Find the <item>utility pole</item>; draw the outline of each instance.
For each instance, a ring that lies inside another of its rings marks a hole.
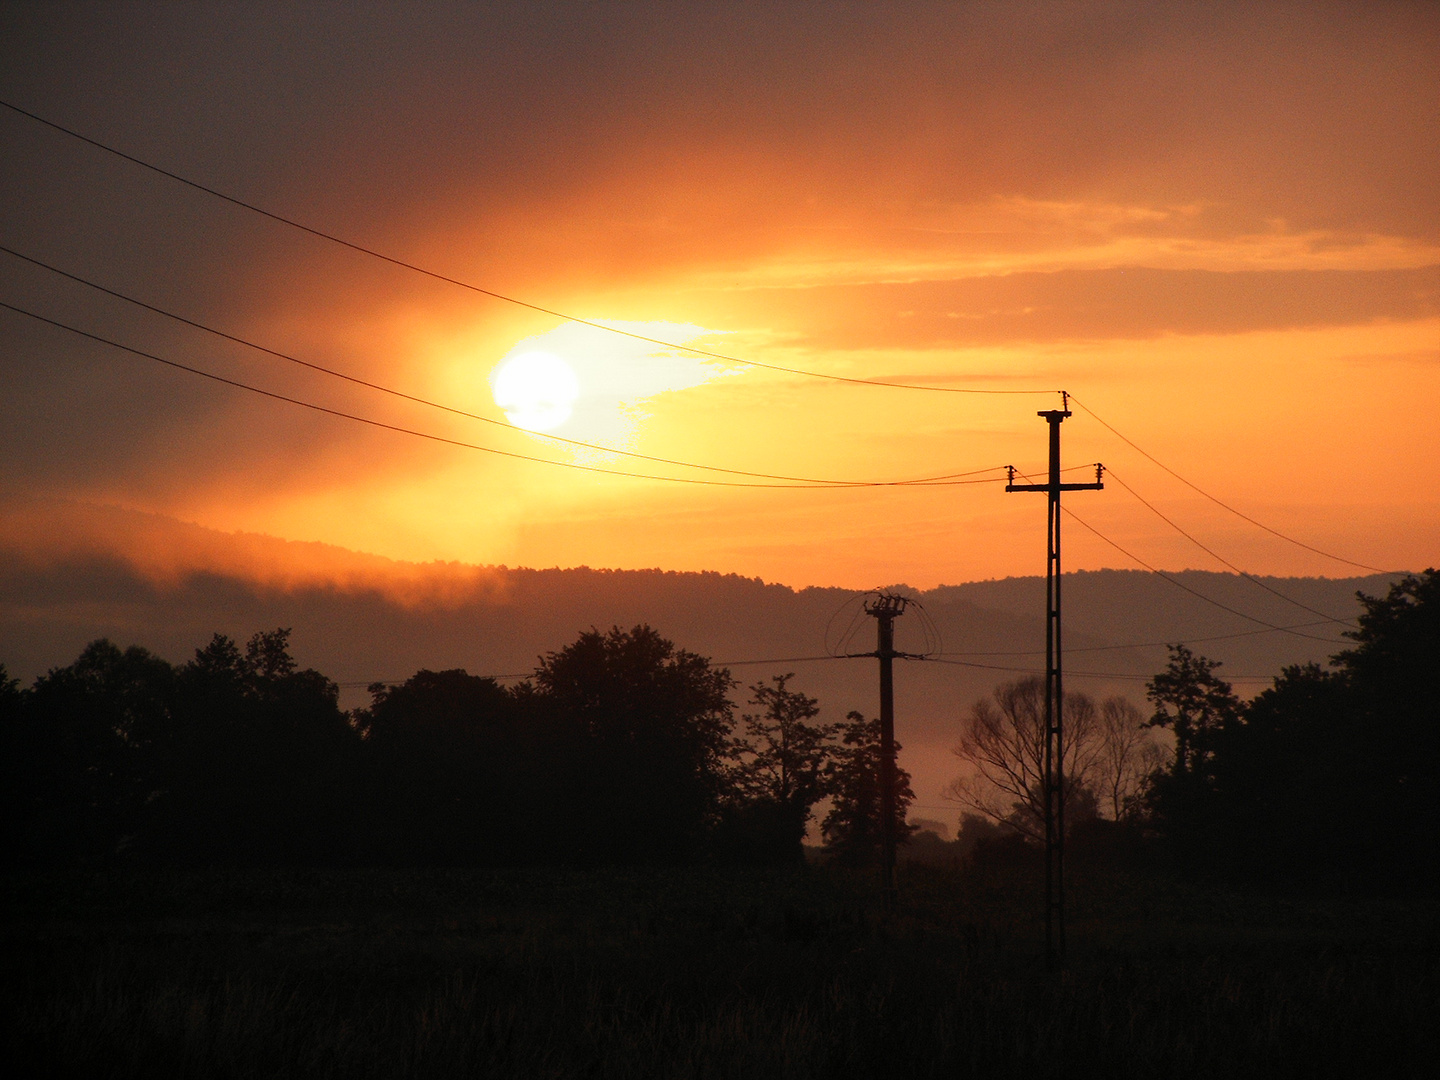
[[[1103,490],[1103,465],[1097,464],[1095,483],[1061,483],[1060,424],[1070,415],[1067,393],[1062,392],[1062,409],[1037,412],[1049,424],[1049,464],[1047,484],[1015,484],[1015,468],[1009,465],[1006,491],[1047,492],[1048,499],[1046,601],[1047,623],[1045,719],[1046,737],[1043,755],[1043,791],[1045,847],[1045,930],[1047,963],[1053,968],[1065,963],[1064,816],[1064,743],[1061,611],[1061,534],[1060,493],[1065,490]]]
[[[880,799],[882,854],[882,886],[884,907],[887,912],[893,912],[896,898],[895,871],[897,839],[896,834],[896,759],[894,733],[893,676],[893,659],[909,655],[894,650],[894,619],[903,613],[910,599],[897,594],[881,593],[865,604],[865,612],[877,619],[877,648],[874,654],[880,660],[880,724],[881,732]]]

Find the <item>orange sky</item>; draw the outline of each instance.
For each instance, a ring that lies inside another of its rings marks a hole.
[[[1440,533],[1431,402],[1440,388],[1439,19],[1433,5],[1042,6],[597,8],[261,13],[116,8],[79,17],[45,7],[6,8],[0,98],[238,196],[441,272],[560,311],[774,365],[959,388],[1069,391],[1178,473],[1276,529],[1372,567],[1418,569],[1434,563]],[[917,489],[771,490],[703,487],[597,475],[438,445],[245,395],[0,312],[0,360],[6,370],[3,491],[120,504],[221,528],[326,542],[407,560],[728,570],[793,584],[935,584],[1043,571],[1044,501],[991,484]],[[501,420],[488,379],[511,349],[534,337],[577,369],[581,398],[560,435],[646,454],[762,472],[843,479],[899,479],[1007,465],[1043,468],[1046,396],[939,393],[863,387],[662,353],[414,275],[227,206],[8,113],[0,116],[0,243],[169,310],[401,391]],[[0,254],[0,299],[185,363],[326,406],[512,452],[624,470],[656,467],[388,398],[176,327]],[[1249,527],[1167,475],[1079,409],[1065,427],[1067,465],[1098,461],[1225,558],[1256,573],[1345,575],[1356,571]],[[1069,504],[1106,535],[1157,567],[1222,569],[1114,483]],[[1067,567],[1134,566],[1122,553],[1069,525]]]

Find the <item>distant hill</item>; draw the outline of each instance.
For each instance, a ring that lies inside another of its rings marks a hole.
[[[788,660],[825,655],[827,623],[835,634],[855,608],[854,594],[834,588],[795,589],[735,575],[648,570],[536,569],[405,563],[322,545],[219,532],[157,516],[105,507],[13,500],[0,502],[0,662],[26,682],[50,667],[70,662],[96,636],[146,646],[173,661],[184,661],[217,630],[242,639],[259,628],[293,627],[296,657],[342,683],[347,705],[361,704],[367,682],[403,679],[419,668],[462,667],[480,675],[529,673],[541,654],[567,645],[582,629],[648,623],[683,647],[726,663],[745,685],[791,670],[795,686],[819,698],[826,715],[836,720],[851,708],[873,714],[877,704],[875,663],[867,660]],[[1142,570],[1068,573],[1064,578],[1068,687],[1103,695],[1120,692],[1143,704],[1143,679],[1164,664],[1164,641],[1194,641],[1194,649],[1225,662],[1221,673],[1268,678],[1286,664],[1325,659],[1344,645],[1332,624],[1303,628],[1307,637],[1271,632]],[[924,816],[954,818],[938,794],[954,771],[948,753],[961,712],[999,681],[1043,665],[1043,578],[1023,577],[904,591],[920,600],[941,634],[947,663],[904,662],[897,673],[897,727]],[[1310,623],[1320,618],[1235,575],[1188,571],[1172,575],[1193,591],[1277,626]],[[1341,618],[1357,613],[1356,591],[1384,593],[1390,577],[1346,579],[1264,578],[1264,584],[1310,608]],[[920,650],[920,615],[900,619],[898,647]],[[872,623],[860,616],[851,652],[874,648]],[[1264,681],[1244,678],[1236,689],[1254,693]]]

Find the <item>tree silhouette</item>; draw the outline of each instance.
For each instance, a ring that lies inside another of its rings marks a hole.
[[[533,679],[541,708],[547,709],[562,738],[567,729],[575,750],[583,754],[583,768],[576,767],[572,795],[577,801],[576,840],[587,858],[615,861],[674,861],[692,856],[717,818],[726,787],[733,717],[728,694],[733,683],[727,670],[712,668],[705,658],[676,647],[647,625],[628,630],[587,631],[569,646],[542,659]]]
[[[1440,806],[1440,656],[1440,573],[1430,568],[1421,575],[1408,575],[1392,585],[1384,598],[1357,594],[1364,608],[1357,630],[1346,634],[1357,644],[1334,657],[1353,691],[1358,723],[1359,760],[1354,763],[1371,789],[1375,803],[1388,815],[1408,824],[1402,827],[1417,843],[1422,834],[1434,838]]]
[[[1129,699],[1117,695],[1106,699],[1101,703],[1097,726],[1100,746],[1093,768],[1093,782],[1097,795],[1108,807],[1110,819],[1116,821],[1136,818],[1143,813],[1142,798],[1150,777],[1163,763],[1166,755],[1147,729],[1149,725],[1146,717]]]
[[[175,672],[168,662],[137,646],[123,650],[103,638],[88,644],[74,663],[41,676],[30,690],[22,718],[33,797],[26,845],[39,858],[88,861],[106,858],[129,846],[141,826],[142,813],[156,794],[157,755],[163,752],[173,720]]]
[[[1169,645],[1170,659],[1165,670],[1155,675],[1147,684],[1147,698],[1156,706],[1149,725],[1172,730],[1176,740],[1175,757],[1172,772],[1176,775],[1189,774],[1198,776],[1204,774],[1220,732],[1239,718],[1241,706],[1229,683],[1214,674],[1220,663],[1194,654],[1183,644]]]
[[[1214,670],[1218,665],[1173,646],[1170,666],[1150,683],[1158,723],[1173,727],[1178,739],[1173,767],[1155,776],[1150,798],[1153,819],[1179,855],[1197,866],[1260,878],[1313,879],[1366,888],[1382,885],[1409,887],[1440,878],[1437,765],[1440,740],[1440,580],[1433,569],[1395,582],[1383,598],[1358,594],[1364,610],[1350,636],[1357,644],[1333,657],[1333,671],[1311,664],[1287,667],[1271,686],[1243,708]]]
[[[316,670],[298,668],[289,652],[289,629],[253,634],[243,651],[228,637],[218,634],[177,672],[174,729],[158,772],[159,794],[147,809],[149,854],[156,858],[195,863],[331,862],[352,857],[356,831],[351,816],[358,736],[338,706],[338,686]]]
[[[880,802],[881,737],[880,719],[867,719],[859,712],[851,711],[841,729],[843,746],[836,748],[829,778],[832,806],[821,827],[827,850],[842,862],[857,864],[873,862],[880,856],[883,818]],[[906,823],[906,812],[914,797],[908,772],[896,762],[895,790],[894,835],[901,842],[913,831]],[[895,749],[897,756],[901,748],[896,742]]]
[[[958,802],[1034,841],[1044,839],[1045,689],[1043,679],[1026,678],[999,684],[990,697],[976,701],[962,723],[961,741],[952,751],[974,771],[951,782],[946,793]],[[1065,818],[1068,830],[1096,816],[1097,796],[1094,788],[1101,784],[1116,806],[1139,785],[1130,777],[1136,767],[1133,760],[1146,742],[1137,710],[1122,698],[1109,699],[1099,711],[1088,694],[1070,693],[1065,695]],[[1125,723],[1133,714],[1134,732],[1123,731]]]
[[[400,685],[372,684],[372,704],[351,717],[365,744],[365,786],[370,793],[364,818],[374,856],[383,862],[442,865],[530,861],[538,854],[525,826],[525,812],[534,803],[534,740],[525,737],[516,699],[492,679],[472,676],[462,670],[420,671]]]
[[[1216,755],[1224,751],[1223,743],[1234,738],[1243,710],[1229,683],[1214,674],[1220,663],[1192,653],[1183,643],[1169,646],[1170,658],[1166,668],[1147,683],[1147,697],[1156,706],[1148,725],[1173,731],[1176,751],[1170,768],[1155,772],[1147,793],[1148,811],[1153,821],[1182,858],[1200,864],[1212,864],[1224,859],[1225,838],[1217,822],[1224,809],[1216,785]]]
[[[1355,836],[1355,825],[1368,818],[1369,785],[1356,774],[1355,714],[1352,690],[1344,674],[1311,664],[1286,667],[1274,683],[1246,706],[1242,723],[1230,727],[1218,742],[1213,763],[1213,791],[1205,828],[1216,838],[1215,851],[1223,855],[1222,866],[1251,878],[1288,878],[1326,876],[1343,864],[1367,874],[1372,850],[1393,832],[1394,821],[1365,836]]]
[[[1361,866],[1398,884],[1435,883],[1440,880],[1440,574],[1432,568],[1419,575],[1407,575],[1391,585],[1384,598],[1357,594],[1363,608],[1358,630],[1346,634],[1357,644],[1334,657],[1348,695],[1347,711],[1351,719],[1346,757],[1351,784],[1362,793],[1341,835]]]
[[[737,759],[730,776],[733,789],[726,805],[721,841],[728,855],[753,861],[791,863],[803,860],[803,842],[813,806],[825,796],[840,724],[809,724],[819,713],[818,700],[788,688],[793,672],[752,685],[750,703],[761,711],[741,715],[744,735],[735,741],[732,750]]]

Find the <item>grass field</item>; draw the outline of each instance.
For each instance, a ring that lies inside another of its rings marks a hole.
[[[882,919],[870,879],[823,869],[772,872],[694,868],[641,871],[224,871],[5,876],[0,1024],[5,1075],[109,1077],[817,1077],[1394,1077],[1430,1075],[1440,1052],[1440,976],[1434,902],[1286,898],[1186,885],[1160,874],[1079,873],[1074,886],[1070,965],[1052,974],[1041,963],[1034,882],[1024,869],[983,873],[915,866],[905,870],[898,913]]]

